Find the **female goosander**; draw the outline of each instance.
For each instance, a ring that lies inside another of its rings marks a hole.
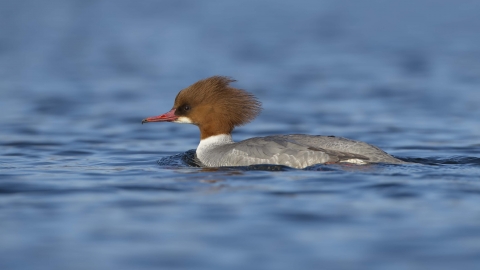
[[[252,138],[236,143],[232,140],[231,133],[235,127],[248,123],[256,117],[261,111],[261,104],[252,94],[240,89],[233,88],[229,84],[235,80],[221,76],[214,76],[195,83],[179,92],[175,99],[173,108],[167,113],[157,116],[145,118],[141,123],[154,122],[164,122],[187,123],[197,125],[200,130],[200,142],[196,150],[197,157],[204,166],[210,167],[233,166],[245,166],[259,164],[272,164],[283,165],[296,168],[304,168],[315,164],[348,163],[358,164],[381,163],[391,163],[398,164],[406,162],[395,158],[376,147],[363,142],[332,136],[308,135],[281,135]]]

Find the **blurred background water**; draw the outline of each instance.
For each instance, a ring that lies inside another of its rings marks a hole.
[[[340,1],[291,1],[283,0],[205,1],[179,0],[161,1],[9,0],[0,2],[0,269],[453,269],[476,269],[480,263],[480,33],[480,2],[472,0]],[[374,144],[396,156],[419,164],[400,166],[389,165],[357,166],[319,165],[310,170],[271,171],[242,168],[209,169],[193,168],[179,161],[160,165],[156,162],[195,148],[200,138],[196,126],[169,124],[140,125],[141,119],[168,111],[177,92],[197,80],[214,75],[227,75],[239,80],[234,85],[254,93],[263,102],[264,112],[252,123],[235,131],[234,140],[274,134],[301,133],[344,136]]]

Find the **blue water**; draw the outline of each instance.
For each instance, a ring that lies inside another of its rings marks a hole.
[[[480,264],[480,18],[479,1],[276,1],[127,1],[54,1],[0,1],[0,269],[407,269],[477,269]],[[334,135],[364,141],[378,146],[389,153],[416,164],[355,166],[320,165],[304,170],[265,166],[245,168],[197,168],[184,163],[185,151],[196,148],[200,137],[196,126],[167,123],[140,124],[143,118],[169,111],[177,92],[197,80],[214,75],[227,75],[239,80],[234,85],[252,92],[263,102],[264,111],[255,121],[234,131],[234,140],[266,135],[296,133]]]

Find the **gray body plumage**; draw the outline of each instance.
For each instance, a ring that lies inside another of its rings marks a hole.
[[[252,138],[240,142],[234,143],[229,135],[218,135],[226,137],[221,137],[220,140],[204,145],[201,143],[197,149],[197,156],[204,165],[209,167],[232,166],[245,166],[257,164],[272,164],[283,165],[296,168],[304,168],[315,164],[334,163],[351,163],[358,164],[381,163],[389,163],[398,164],[406,162],[395,158],[375,146],[362,142],[339,137],[327,136],[305,135],[282,135]]]

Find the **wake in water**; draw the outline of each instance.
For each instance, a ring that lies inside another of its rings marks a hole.
[[[396,157],[412,164],[387,164],[393,166],[406,166],[414,164],[418,164],[435,166],[448,165],[471,165],[480,166],[480,158],[468,156],[456,156],[447,158],[439,157],[416,158],[412,157]],[[160,166],[173,167],[205,167],[198,159],[195,153],[195,149],[191,149],[191,150],[171,156],[164,157],[157,161]],[[295,170],[287,166],[266,164],[258,164],[258,165],[231,167],[221,167],[225,169],[232,168],[247,170],[259,170],[276,171]],[[375,166],[375,164],[367,165],[337,164],[317,164],[306,168],[303,170],[331,170],[337,167],[350,167]]]

